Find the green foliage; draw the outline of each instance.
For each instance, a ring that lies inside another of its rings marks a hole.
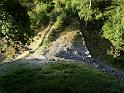
[[[48,24],[47,22],[51,20],[54,22],[56,22],[58,26],[61,26],[61,24],[67,24],[69,19],[72,18],[79,18],[79,20],[85,23],[85,30],[95,31],[94,32],[94,33],[98,33],[99,37],[108,39],[112,44],[112,47],[114,47],[116,51],[117,52],[121,50],[124,50],[124,44],[123,39],[124,35],[123,30],[124,26],[123,28],[124,21],[123,23],[124,16],[123,14],[124,8],[124,2],[121,0],[91,0],[91,3],[90,0],[49,0],[45,1],[43,0],[39,0],[39,2],[36,6],[35,10],[35,14],[32,10],[30,17],[35,20],[31,22],[34,24],[32,25],[43,23],[41,22]],[[61,22],[57,23],[58,19],[57,18],[62,15],[63,13],[64,15],[64,17],[62,17]],[[115,53],[115,56],[117,56],[117,53]],[[45,22],[44,20],[45,18]],[[113,53],[112,55],[114,55]]]
[[[119,51],[124,51],[124,40],[123,42],[124,36],[124,1],[122,0],[18,0],[0,0],[0,36],[6,37],[5,38],[14,45],[14,43],[12,43],[12,41],[20,43],[21,42],[24,44],[32,35],[34,30],[44,27],[48,26],[50,23],[50,26],[54,25],[53,33],[51,30],[50,36],[47,36],[50,42],[57,39],[53,37],[59,36],[55,34],[59,34],[65,26],[70,24],[71,23],[71,19],[76,19],[80,22],[81,30],[89,32],[91,35],[95,32],[94,36],[96,36],[97,40],[103,38],[108,39],[111,44],[110,48],[114,48],[113,50],[111,49],[105,50],[109,52],[107,53],[115,57],[119,55]]]
[[[115,8],[108,11],[109,13],[108,12],[109,15],[108,16],[109,18],[105,23],[102,29],[103,29],[103,36],[111,41],[114,47],[119,50],[124,50],[124,39],[123,41],[124,37],[123,39],[124,35],[124,3],[122,0],[119,2],[115,4],[117,4]]]
[[[81,20],[85,22],[84,26],[85,30],[90,31],[94,31],[93,33],[98,33],[97,35],[101,37],[101,38],[105,38],[109,40],[112,44],[112,47],[116,48],[112,55],[116,56],[115,57],[119,55],[119,51],[123,50],[124,52],[124,43],[123,39],[124,35],[124,20],[123,22],[124,16],[124,2],[121,0],[93,0],[92,1],[90,6],[90,0],[81,0],[79,1],[71,0],[75,2],[75,6],[78,12],[78,14]],[[91,33],[93,32],[89,32]]]
[[[121,90],[121,88],[118,81],[110,76],[98,71],[95,69],[86,65],[74,63],[51,63],[53,64],[48,64],[35,68],[24,68],[26,67],[17,68],[7,75],[3,76],[0,77],[0,88],[3,92],[5,90],[6,93],[122,93]]]
[[[27,13],[27,8],[21,5],[18,0],[3,0],[5,1],[0,1],[0,35],[1,37],[5,37],[8,42],[11,43],[12,41],[17,42],[19,42],[25,44],[30,37],[31,37],[32,33],[31,29],[30,28],[30,22],[29,17]]]
[[[48,3],[39,2],[41,3],[36,4],[35,8],[30,11],[29,11],[28,15],[29,14],[32,25],[31,26],[35,28],[36,30],[36,28],[41,26],[44,25],[44,26],[48,24],[50,19],[50,15],[52,14],[48,13],[50,10],[48,9],[52,7],[52,5],[50,4],[46,4]]]

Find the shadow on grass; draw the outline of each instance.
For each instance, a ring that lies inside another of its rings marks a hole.
[[[0,77],[0,93],[122,93],[121,90],[119,83],[119,82],[110,76],[98,71],[92,67],[83,64],[73,63],[54,63],[50,64],[47,64],[40,67],[42,68],[28,68],[22,67],[14,70],[10,73],[6,75]]]

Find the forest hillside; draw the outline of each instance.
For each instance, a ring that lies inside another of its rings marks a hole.
[[[90,93],[123,93],[124,84],[124,19],[124,0],[0,0],[0,93],[83,93],[81,92]]]

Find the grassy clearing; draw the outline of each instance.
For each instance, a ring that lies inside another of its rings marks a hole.
[[[62,63],[54,63],[50,64],[46,64],[39,68],[26,68],[22,67],[14,70],[10,73],[7,75],[0,77],[0,93],[123,93],[121,88],[119,82],[110,76],[103,73],[97,71],[93,68],[86,65],[74,63],[70,63],[66,64]]]

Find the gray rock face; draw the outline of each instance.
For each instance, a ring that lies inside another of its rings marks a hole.
[[[75,60],[79,61],[83,60],[88,57],[91,57],[87,48],[84,42],[84,41],[80,42],[74,42],[70,48],[68,47],[67,46],[66,51],[61,51],[58,53],[56,53],[56,56],[59,57],[67,59]]]
[[[90,57],[92,56],[90,55],[85,43],[83,38],[79,35],[76,35],[79,37],[74,37],[76,38],[72,41],[68,41],[68,40],[65,35],[64,40],[62,43],[60,39],[55,40],[57,41],[52,42],[51,46],[49,47],[45,54],[48,58],[52,57],[53,56],[66,59],[79,61],[83,61],[85,58]]]

